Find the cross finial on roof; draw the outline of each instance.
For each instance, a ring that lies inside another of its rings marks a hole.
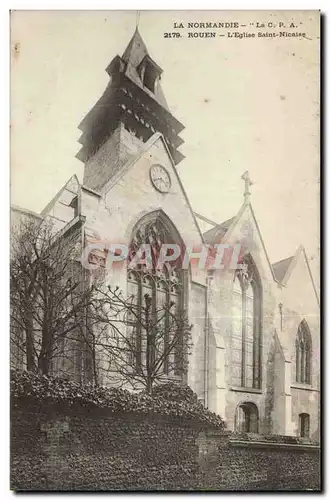
[[[249,173],[248,171],[245,171],[241,178],[245,181],[245,185],[244,196],[245,200],[248,201],[250,197],[250,193],[251,194],[249,189],[250,187],[253,183],[250,178]]]
[[[140,18],[140,11],[137,11],[136,14],[136,29],[138,29]]]

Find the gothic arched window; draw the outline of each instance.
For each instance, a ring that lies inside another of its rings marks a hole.
[[[135,258],[142,245],[150,244],[152,265],[138,264],[132,269],[128,268],[127,277],[127,284],[128,294],[132,299],[137,315],[131,314],[129,330],[135,350],[136,369],[142,369],[146,366],[147,334],[143,327],[146,311],[146,295],[150,305],[150,315],[156,326],[153,344],[153,356],[158,359],[162,357],[162,353],[168,353],[163,358],[162,365],[164,374],[178,375],[182,374],[182,347],[179,340],[174,341],[174,337],[177,333],[171,321],[172,317],[180,314],[184,307],[184,281],[179,258],[164,265],[162,269],[158,269],[157,263],[162,244],[178,244],[182,247],[179,237],[174,227],[161,211],[146,215],[137,225],[133,231],[131,244],[130,261]],[[175,348],[170,348],[175,342]],[[146,255],[139,257],[143,260]]]
[[[304,319],[299,325],[296,340],[296,382],[300,383],[311,384],[311,352],[312,346],[311,337],[308,326]]]
[[[251,259],[246,259],[243,264],[244,269],[236,271],[233,286],[232,332],[232,374],[232,386],[248,388],[260,389],[261,383],[261,370],[260,366],[261,346],[261,285],[258,273]]]
[[[258,423],[259,419],[258,414],[258,408],[254,403],[250,402],[246,402],[241,404],[237,407],[235,418],[235,432],[254,433],[258,433]]]

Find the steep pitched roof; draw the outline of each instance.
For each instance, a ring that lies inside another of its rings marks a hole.
[[[282,283],[284,278],[291,263],[294,258],[294,255],[290,257],[286,258],[272,264],[272,267],[277,281],[281,283]]]
[[[281,284],[286,285],[289,283],[291,275],[300,258],[301,255],[303,255],[311,281],[315,294],[318,305],[320,304],[319,294],[314,281],[306,251],[302,244],[300,245],[297,250],[294,256],[284,260],[285,261],[289,261],[286,266],[285,272],[281,280]]]
[[[128,45],[123,54],[122,59],[126,62],[130,62],[135,67],[137,67],[145,56],[149,54],[146,46],[137,28],[136,29]]]
[[[139,75],[138,68],[142,61],[147,57],[158,70],[160,75],[162,73],[162,69],[157,64],[150,56],[147,48],[137,27],[134,34],[123,54],[122,59],[127,65],[126,74],[132,81],[140,87],[169,112],[169,109],[164,94],[160,85],[156,85],[154,94],[147,89],[143,84]]]
[[[225,243],[226,241],[231,235],[242,216],[245,210],[249,207],[262,247],[269,267],[270,272],[274,280],[277,281],[274,272],[273,268],[270,262],[269,258],[261,233],[260,229],[253,210],[252,206],[250,202],[244,201],[244,202],[236,216],[230,218],[213,228],[205,232],[203,235],[205,242],[210,244],[221,243],[221,242]]]
[[[45,207],[42,211],[41,214],[42,217],[46,216],[49,211],[53,208],[56,203],[60,198],[63,192],[66,190],[72,193],[72,197],[76,196],[78,193],[80,185],[78,178],[77,178],[76,174],[75,174],[70,177],[70,178],[64,185],[50,201]],[[70,190],[70,187],[72,187],[72,185],[76,185],[77,187],[75,191]]]
[[[308,258],[304,247],[301,244],[296,251],[295,255],[277,262],[272,265],[274,273],[278,282],[285,286],[286,286],[290,279],[292,272],[296,265],[301,255],[302,254],[307,266],[308,274],[309,274],[316,298],[318,304],[320,304],[319,294],[314,281],[312,273],[310,267]]]
[[[236,216],[233,217],[229,219],[228,219],[220,224],[218,224],[213,228],[212,228],[204,233],[203,234],[206,243],[212,244],[220,242],[233,222]]]
[[[31,210],[20,207],[16,205],[11,205],[10,209],[12,213],[13,212],[17,212],[22,214],[23,215],[31,217],[31,218],[42,219],[42,216],[39,214]]]

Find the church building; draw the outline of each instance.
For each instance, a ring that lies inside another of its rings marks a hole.
[[[171,286],[171,277],[167,277],[168,285],[181,307],[186,310],[192,329],[192,347],[186,381],[206,407],[224,418],[229,430],[268,434],[292,435],[319,439],[320,411],[320,322],[319,301],[304,248],[300,246],[294,255],[275,263],[270,262],[251,202],[250,179],[247,172],[237,182],[242,184],[242,204],[237,214],[227,221],[212,221],[193,211],[176,167],[184,157],[179,148],[183,142],[179,133],[185,128],[171,113],[160,85],[162,70],[151,57],[137,28],[123,55],[115,57],[106,69],[110,80],[103,94],[79,125],[81,149],[76,157],[84,163],[84,178],[81,184],[74,174],[40,214],[32,214],[18,208],[12,207],[12,222],[23,215],[43,219],[51,218],[59,231],[76,226],[83,246],[100,241],[117,242],[129,246],[138,239],[146,243],[152,234],[163,242],[194,247],[219,244],[234,245],[243,241],[248,249],[244,256],[244,273],[231,270],[220,273],[191,266],[178,277],[182,285],[176,289]],[[155,301],[161,291],[157,284],[157,275],[153,276],[153,286],[146,280],[141,284],[134,275],[123,268],[115,277],[117,287],[128,293],[134,289],[143,295],[147,287]],[[104,378],[103,385],[111,383]]]

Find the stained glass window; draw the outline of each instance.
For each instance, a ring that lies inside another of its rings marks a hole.
[[[261,292],[260,282],[256,271],[250,260],[248,261],[244,274],[236,273],[233,285],[232,310],[232,331],[231,344],[232,348],[231,367],[231,380],[232,386],[250,388],[260,388],[260,356],[261,326],[260,322]]]
[[[243,316],[242,297],[243,297],[241,284],[239,279],[235,279],[234,283],[233,292],[233,299],[232,322],[232,385],[235,386],[240,387],[242,383],[242,345],[243,339],[242,335],[243,321]]]
[[[162,270],[158,268],[157,263],[162,244],[169,244],[178,242],[171,231],[170,224],[165,224],[162,217],[158,215],[154,217],[147,216],[140,221],[133,233],[131,248],[131,259],[133,259],[141,245],[150,243],[152,258],[152,268],[138,264],[134,271],[127,271],[128,295],[134,294],[137,307],[141,315],[145,314],[145,296],[150,297],[151,303],[150,312],[153,323],[153,356],[160,357],[164,352],[163,374],[176,374],[177,370],[179,344],[174,350],[170,348],[174,333],[172,320],[172,330],[170,316],[179,313],[183,299],[183,285],[182,272],[175,261],[169,266],[163,266]],[[145,330],[138,328],[138,321],[132,321],[131,331],[135,333],[136,361],[139,366],[146,367],[147,340]],[[141,323],[147,319],[143,316]]]
[[[304,319],[300,324],[298,328],[297,336],[296,341],[296,382],[300,383],[311,384],[311,336],[309,331],[308,326]]]

